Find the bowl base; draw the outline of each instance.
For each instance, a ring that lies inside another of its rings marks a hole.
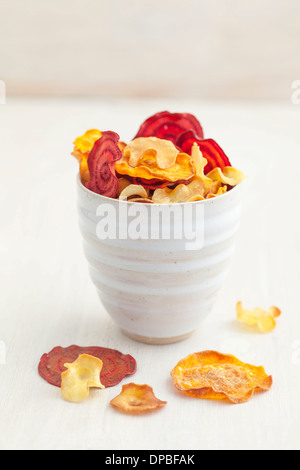
[[[126,331],[122,329],[122,333],[135,341],[154,345],[163,345],[170,344],[182,341],[186,339],[193,334],[194,331],[188,333],[183,335],[173,337],[163,338],[154,338],[143,336],[137,335]]]

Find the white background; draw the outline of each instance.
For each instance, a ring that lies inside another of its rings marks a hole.
[[[95,99],[87,100],[9,100],[0,109],[1,174],[0,197],[1,270],[0,275],[0,339],[6,346],[6,363],[0,366],[0,448],[7,449],[255,449],[299,448],[300,326],[299,299],[300,228],[299,217],[300,195],[299,189],[300,163],[300,105],[292,105],[290,96],[285,104],[210,103],[203,101],[119,101]],[[207,136],[215,138],[223,147],[234,164],[248,175],[241,225],[235,255],[229,276],[212,313],[193,336],[184,342],[167,346],[150,346],[136,343],[124,337],[103,310],[89,277],[77,224],[75,179],[78,164],[70,155],[74,138],[90,127],[116,130],[124,141],[129,141],[145,117],[165,108],[170,110],[194,112],[202,123]],[[137,373],[123,382],[150,383],[159,398],[169,402],[165,408],[152,415],[139,417],[121,415],[108,404],[120,391],[121,386],[91,393],[89,400],[77,405],[65,402],[60,395],[60,391],[39,377],[37,369],[41,355],[56,346],[68,346],[72,344],[111,347],[133,355],[139,364]],[[247,404],[234,405],[183,397],[173,387],[169,373],[179,360],[188,354],[206,349],[213,349],[237,355],[241,360],[264,366],[275,382],[270,392],[257,395]],[[283,310],[275,331],[263,336],[235,320],[235,303],[241,299],[247,307],[276,305]]]
[[[299,78],[300,4],[298,0],[55,0],[48,1],[32,0],[0,0],[0,79],[6,81],[11,95],[85,95],[151,97],[156,96],[183,97],[219,100],[234,99],[289,99],[290,82]]]

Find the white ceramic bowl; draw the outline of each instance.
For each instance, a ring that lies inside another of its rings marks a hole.
[[[185,338],[195,330],[211,310],[229,267],[229,262],[234,250],[234,239],[239,226],[241,185],[218,197],[190,204],[202,205],[204,212],[204,240],[202,248],[187,250],[184,240],[122,239],[98,239],[97,228],[99,221],[97,214],[98,207],[109,204],[119,215],[121,208],[142,205],[106,198],[90,191],[84,187],[78,176],[77,183],[78,187],[79,221],[84,243],[84,251],[89,264],[91,278],[97,289],[100,298],[106,310],[127,336],[140,341],[159,344],[176,342]],[[170,209],[170,205],[157,205],[162,213]],[[149,212],[154,205],[143,203],[143,209]],[[188,218],[183,222],[188,226],[194,222]],[[125,224],[121,214],[118,224]],[[159,230],[158,226],[151,229]],[[181,207],[188,205],[180,203]]]

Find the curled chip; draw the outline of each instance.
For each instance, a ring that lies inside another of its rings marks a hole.
[[[149,157],[153,157],[156,159],[157,165],[160,169],[165,169],[169,168],[175,164],[177,156],[179,153],[179,151],[171,141],[159,139],[155,137],[149,137],[147,138],[141,137],[134,140],[127,145],[123,152],[125,157],[130,157],[128,162],[131,167],[136,167],[141,159],[145,160]]]
[[[231,166],[229,159],[219,145],[212,139],[202,139],[201,136],[197,136],[194,131],[190,130],[181,134],[176,141],[176,145],[184,152],[191,154],[192,148],[195,142],[199,146],[202,153],[204,157],[208,162],[205,168],[205,175],[209,172],[214,168],[219,167],[222,169],[227,166]]]
[[[237,316],[238,320],[252,326],[256,325],[262,333],[267,333],[272,331],[276,326],[275,318],[279,317],[281,315],[281,311],[275,306],[270,307],[268,311],[264,310],[260,308],[256,308],[251,310],[244,309],[242,302],[238,302],[236,308]]]
[[[172,141],[174,145],[179,135],[185,131],[192,130],[203,139],[203,130],[197,118],[191,114],[187,113],[171,113],[167,111],[163,111],[148,118],[141,126],[135,138],[142,137],[155,137]]]
[[[138,163],[136,167],[132,167],[129,163],[129,157],[124,155],[120,160],[116,162],[115,167],[116,170],[119,175],[128,176],[134,178],[141,178],[145,180],[161,180],[164,182],[177,182],[178,180],[189,181],[195,174],[195,170],[190,156],[184,153],[178,153],[175,164],[166,169],[159,168],[156,160],[156,156],[152,155],[144,155],[143,157]]]
[[[61,374],[61,391],[62,395],[67,401],[74,402],[78,402],[82,401],[88,397],[90,388],[98,388],[105,389],[100,380],[100,374],[104,363],[98,358],[85,354],[78,357],[73,363],[66,363],[65,366],[67,370]]]
[[[175,187],[175,189],[171,189],[167,188],[155,190],[152,199],[154,203],[159,204],[167,204],[178,203],[191,202],[195,200],[194,197],[200,198],[198,200],[202,200],[205,192],[204,183],[200,179],[196,179],[188,185],[180,184]]]
[[[224,167],[223,170],[220,168],[216,168],[211,171],[206,176],[214,181],[218,181],[221,183],[231,186],[235,186],[240,183],[246,178],[245,174],[241,171],[235,168],[231,167]]]
[[[119,189],[118,187],[117,197],[119,197],[123,190],[128,187],[128,186],[132,184],[128,179],[124,178],[119,178]]]
[[[112,198],[116,198],[119,186],[119,182],[115,172],[115,163],[122,158],[122,152],[118,146],[119,138],[118,134],[111,131],[102,132],[102,137],[95,143],[91,152],[88,158],[88,166],[90,174],[90,180],[84,185],[90,190],[101,195]]]
[[[122,386],[122,392],[115,398],[110,402],[112,406],[122,412],[130,414],[140,414],[150,412],[158,409],[166,405],[168,403],[166,401],[162,401],[156,398],[153,391],[152,387],[145,385],[139,385],[132,383]]]
[[[141,185],[147,189],[154,190],[159,188],[163,188],[169,185],[170,183],[169,181],[165,181],[157,179],[152,179],[148,180],[141,178],[133,178],[133,180],[134,184],[138,184]]]
[[[266,391],[270,389],[272,385],[272,377],[267,375],[263,367],[257,367],[242,362],[232,355],[227,355],[214,351],[206,351],[192,354],[180,361],[171,373],[175,387],[179,390],[185,392],[190,395],[200,398],[220,400],[226,400],[236,404],[247,402],[256,391]]]
[[[39,375],[52,385],[59,387],[61,386],[61,375],[66,369],[64,364],[74,362],[80,355],[85,354],[90,355],[102,360],[103,364],[103,369],[101,373],[101,381],[105,387],[111,387],[116,385],[122,381],[124,377],[135,374],[137,366],[135,359],[129,355],[124,355],[119,351],[111,349],[99,347],[81,347],[74,345],[65,348],[57,347],[47,354],[44,354],[41,359],[38,367]]]
[[[131,184],[132,185],[127,186],[121,193],[119,197],[120,200],[128,200],[128,198],[135,196],[139,196],[142,198],[148,198],[149,193],[148,192],[143,186]]]
[[[87,160],[90,153],[95,143],[102,135],[101,131],[96,129],[92,129],[87,131],[84,135],[79,137],[75,139],[74,144],[74,150],[72,154],[79,162],[80,166],[80,173],[83,183],[88,182],[90,178]]]
[[[100,131],[96,129],[93,129],[89,130],[83,135],[75,139],[74,143],[75,149],[80,151],[83,155],[84,154],[91,151],[94,145],[94,144],[102,135],[101,131]]]
[[[132,200],[131,198],[129,202],[134,203],[132,202],[137,203],[153,204],[153,201],[151,199],[147,198],[133,198]]]

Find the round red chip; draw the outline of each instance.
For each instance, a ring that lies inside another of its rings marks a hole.
[[[157,179],[152,179],[148,180],[143,178],[133,178],[133,183],[139,185],[141,185],[146,188],[152,190],[163,188],[164,188],[170,184],[170,182]]]
[[[122,158],[122,152],[118,146],[119,136],[114,132],[110,131],[102,132],[102,136],[96,141],[88,158],[88,167],[90,175],[90,180],[85,184],[88,189],[96,193],[107,197],[116,198],[119,186],[119,182],[115,170],[115,163]]]
[[[194,132],[190,130],[183,133],[177,138],[176,145],[180,147],[183,152],[191,155],[192,146],[196,142],[199,146],[204,158],[207,159],[208,163],[204,170],[205,174],[209,173],[213,169],[217,167],[222,169],[226,166],[231,166],[229,159],[219,145],[212,139],[203,139]]]
[[[129,355],[124,355],[120,352],[116,350],[100,347],[81,347],[73,345],[66,348],[56,347],[49,353],[42,356],[38,367],[39,375],[49,383],[60,388],[61,384],[61,375],[66,369],[64,366],[65,363],[72,363],[82,354],[87,354],[101,359],[103,363],[103,368],[101,374],[101,383],[106,387],[111,387],[119,384],[127,375],[132,375],[136,372],[137,366],[135,359]]]
[[[142,137],[154,137],[171,141],[175,144],[178,136],[188,130],[193,130],[198,135],[203,138],[203,130],[197,118],[191,114],[187,113],[171,113],[167,111],[163,111],[148,118],[141,126],[135,138]]]

